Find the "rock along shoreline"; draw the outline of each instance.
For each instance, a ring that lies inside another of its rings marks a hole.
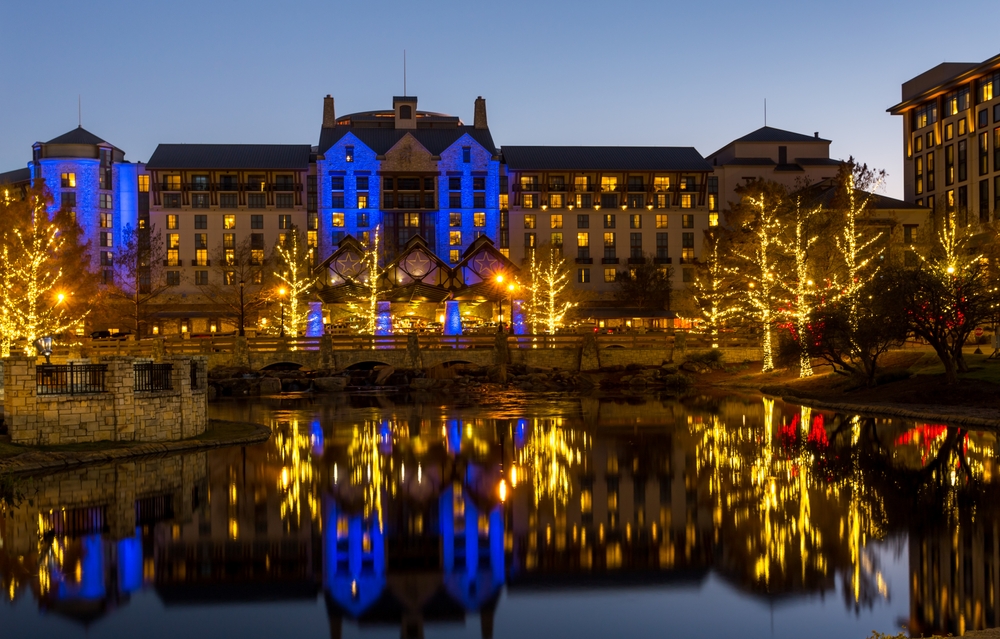
[[[930,405],[874,404],[861,404],[830,402],[790,396],[783,396],[779,398],[786,403],[807,406],[815,409],[840,411],[875,417],[894,417],[924,421],[945,423],[955,425],[985,427],[995,429],[1000,428],[1000,415],[995,411],[988,409],[945,407]],[[957,409],[954,413],[946,408]],[[996,415],[990,418],[985,415]]]
[[[216,448],[255,444],[267,441],[271,436],[272,430],[264,425],[222,420],[210,420],[210,424],[243,424],[248,432],[243,435],[213,439],[191,439],[167,442],[145,442],[118,448],[88,451],[56,451],[32,450],[0,461],[0,474],[9,474],[20,475],[63,470],[88,465],[133,459],[142,457]]]

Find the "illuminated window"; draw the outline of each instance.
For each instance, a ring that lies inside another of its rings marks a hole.
[[[349,145],[345,147],[345,162],[354,162],[354,146]]]
[[[75,173],[68,172],[61,174],[61,188],[76,188],[76,178]]]
[[[945,141],[949,141],[953,139],[954,135],[954,123],[949,123],[945,125],[945,130],[944,137]]]
[[[462,227],[462,219],[461,213],[453,212],[449,214],[449,227]]]
[[[685,209],[689,209],[693,207],[693,194],[681,194],[681,208]]]
[[[367,209],[369,205],[368,193],[359,193],[357,196],[357,200],[358,204],[357,208],[362,209]]]
[[[657,229],[668,228],[668,220],[669,216],[665,214],[657,214],[655,217],[655,225]]]
[[[138,175],[138,191],[142,193],[148,193],[149,191],[150,180],[149,175]]]
[[[601,181],[601,192],[613,192],[617,190],[618,184],[618,180],[617,176],[602,176]]]
[[[583,489],[581,492],[580,498],[581,514],[588,514],[592,512],[592,492],[588,489]]]
[[[716,212],[710,212],[709,215],[709,226],[714,227],[718,226],[719,222],[719,214]]]
[[[536,229],[536,215],[532,214],[524,214],[524,229]]]
[[[343,213],[332,213],[332,227],[345,227],[345,218]]]
[[[564,204],[564,198],[563,194],[555,193],[550,195],[549,201],[551,208],[563,208]]]
[[[101,212],[99,217],[100,221],[100,228],[112,228],[112,213],[105,213]]]
[[[524,246],[527,248],[536,248],[536,233],[524,233]]]
[[[166,225],[168,230],[175,230],[179,228],[179,216],[175,214],[168,214],[166,217]]]
[[[363,228],[369,226],[369,213],[357,213],[357,226]]]
[[[590,268],[579,268],[578,271],[578,275],[577,279],[578,283],[585,284],[590,283]]]
[[[617,272],[615,268],[604,268],[604,279],[605,283],[612,283],[616,281],[616,274]]]
[[[552,214],[550,217],[550,228],[555,229],[559,229],[563,228],[563,216],[560,214]]]
[[[223,215],[223,228],[227,230],[235,229],[236,225],[235,219],[235,215],[231,214]],[[231,236],[233,234],[226,234]]]
[[[461,231],[449,231],[449,246],[460,246],[462,243],[462,235]]]
[[[457,264],[460,259],[460,250],[456,249],[451,249],[449,252],[449,259],[451,264]]]
[[[579,232],[577,235],[577,243],[578,247],[589,247],[589,232]]]
[[[560,232],[553,232],[550,237],[550,244],[556,247],[562,247],[563,243],[563,234]]]
[[[535,208],[535,195],[533,194],[526,193],[522,195],[522,207],[526,209],[531,209]]]
[[[99,242],[101,247],[108,248],[112,247],[113,245],[112,233],[108,232],[101,232],[99,236]]]
[[[179,249],[179,234],[171,233],[173,234],[167,234],[166,242],[167,248],[167,256],[168,266],[180,266]]]
[[[473,222],[475,227],[485,227],[486,221],[486,214],[483,212],[477,212],[473,214]]]
[[[641,219],[641,215],[637,214],[633,214],[629,216],[630,222],[630,228],[635,229],[642,229]]]
[[[616,216],[613,214],[605,214],[603,218],[603,225],[605,229],[611,228],[615,228],[616,224]]]
[[[654,177],[654,187],[655,191],[660,192],[665,192],[670,190],[671,177],[667,176],[660,176],[658,177]]]
[[[181,175],[165,175],[163,178],[163,190],[172,191],[177,191],[181,190]]]
[[[292,215],[278,215],[278,228],[285,230],[292,228]]]

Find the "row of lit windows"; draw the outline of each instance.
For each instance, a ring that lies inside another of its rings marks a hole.
[[[682,259],[694,259],[694,232],[682,232]],[[617,257],[613,252],[617,245],[617,232],[604,232],[603,237],[603,245],[605,249],[605,258]],[[668,233],[658,232],[655,236],[657,253],[655,257],[662,258],[669,257],[668,250]],[[643,233],[630,233],[630,241],[631,257],[642,257],[643,239]],[[577,232],[577,249],[590,249],[590,232]],[[537,233],[524,233],[524,246],[529,249],[537,247]],[[550,236],[550,244],[554,246],[563,246],[563,232],[552,232]],[[579,258],[589,258],[589,254],[577,253]],[[613,249],[610,254],[607,249]]]
[[[180,271],[166,271],[166,282],[167,286],[180,286],[182,280]],[[197,285],[207,285],[209,282],[209,272],[204,270],[194,271],[194,283]],[[224,285],[234,286],[239,283],[236,273],[229,271],[222,273]],[[262,271],[252,271],[249,284],[262,284]]]
[[[355,147],[352,145],[344,145],[344,160],[349,163],[353,163],[355,159]],[[467,164],[471,162],[471,147],[467,146],[462,146],[462,162]],[[405,106],[401,108],[401,113],[405,113],[404,109],[409,109]],[[407,117],[401,117],[401,119],[410,119]]]
[[[246,195],[248,208],[267,208],[267,196],[263,193],[250,193]],[[182,208],[182,196],[178,193],[164,193],[162,197],[162,208]],[[294,195],[289,193],[275,194],[275,207],[281,209],[295,208]],[[196,193],[191,195],[191,208],[211,208],[210,195],[206,193]],[[228,194],[219,194],[219,208],[238,208],[238,195],[234,193]]]
[[[653,194],[648,197],[643,193],[632,193],[626,194],[620,199],[617,193],[606,193],[593,196],[589,193],[577,194],[571,198],[559,193],[549,193],[546,200],[541,198],[540,194],[532,193],[522,193],[521,198],[521,207],[525,209],[541,208],[544,210],[550,207],[556,209],[567,208],[571,209],[575,208],[588,209],[612,208],[655,209],[661,209],[670,208],[671,195],[662,193]],[[681,193],[680,198],[680,208],[685,209],[695,208],[695,195],[691,193]],[[713,193],[709,198],[710,209],[716,208],[718,199]]]
[[[968,180],[968,140],[961,139],[955,144],[950,144],[944,147],[945,186],[950,186],[956,182],[962,182]],[[992,135],[986,130],[977,135],[976,142],[976,168],[980,177],[990,174],[990,138],[993,137],[993,171],[1000,171],[1000,126],[993,130]],[[935,190],[934,153],[929,151],[925,156],[917,155],[914,159],[914,194],[918,195]]]
[[[286,214],[280,214],[276,216],[279,230],[289,229],[293,227],[292,215]],[[222,227],[225,231],[237,228],[236,215],[228,214],[221,216]],[[166,214],[166,229],[171,230],[179,229],[181,216],[174,214]],[[194,229],[208,229],[209,215],[193,215]],[[253,214],[250,218],[250,229],[263,229],[265,215]],[[315,214],[310,214],[307,219],[307,226],[309,230],[316,230],[318,219]]]
[[[645,191],[648,186],[643,175],[629,175],[626,181],[621,181],[617,175],[601,175],[599,189],[593,184],[590,176],[585,175],[573,177],[573,191],[592,191],[611,192],[621,190],[619,185],[624,185],[626,191]],[[522,175],[519,182],[521,191],[538,191],[543,188],[537,175]],[[568,190],[568,185],[564,176],[549,176],[547,182],[544,186],[550,191]],[[672,176],[654,176],[652,186],[655,191],[667,191],[671,190]],[[698,189],[697,178],[693,176],[682,176],[678,184],[679,190],[693,191]]]
[[[576,280],[578,284],[586,284],[591,283],[591,268],[578,268]],[[613,283],[617,281],[618,269],[611,267],[605,267],[603,270],[603,281],[606,283]],[[693,282],[695,278],[694,268],[685,268],[681,270],[683,282],[688,283]],[[665,275],[668,269],[661,269]],[[633,276],[635,271],[631,269]]]
[[[986,179],[978,181],[978,195],[979,219],[984,222],[989,221],[989,210],[1000,211],[1000,176],[994,176],[993,181],[993,199],[990,198],[990,180]],[[967,213],[969,205],[968,187],[963,185],[955,189],[949,189],[944,194],[944,203],[949,211],[957,210]],[[933,210],[937,202],[934,195],[928,194],[926,198],[917,198],[915,203],[919,206],[926,206]]]
[[[537,214],[523,214],[524,229],[537,229]],[[563,214],[549,214],[550,229],[563,229]],[[669,214],[656,214],[654,220],[656,229],[668,228],[669,222]],[[629,228],[636,229],[642,228],[642,214],[633,214],[628,216]],[[616,228],[617,214],[604,214],[603,219],[603,228]],[[681,219],[681,228],[694,228],[694,214],[682,214]],[[580,213],[577,217],[577,228],[590,228],[590,215]],[[718,213],[709,213],[709,226],[718,226]]]
[[[221,175],[214,185],[216,190],[225,191],[240,191],[239,175]],[[249,175],[243,187],[245,191],[266,191],[269,185],[265,175]],[[195,191],[209,191],[212,187],[209,175],[193,175],[187,186],[188,190]],[[184,187],[181,174],[162,176],[162,191],[181,191]],[[295,181],[293,175],[277,175],[274,182],[270,184],[271,188],[278,191],[295,189]],[[148,176],[139,176],[147,179],[146,185],[148,191]]]

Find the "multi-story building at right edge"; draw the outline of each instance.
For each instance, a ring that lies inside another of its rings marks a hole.
[[[957,214],[959,224],[993,221],[1000,206],[1000,72],[1000,54],[980,63],[943,63],[902,84],[901,102],[889,108],[888,113],[903,116],[903,135],[905,200],[932,210]]]

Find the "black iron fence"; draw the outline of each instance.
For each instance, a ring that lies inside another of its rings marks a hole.
[[[44,364],[36,367],[36,391],[38,395],[69,395],[106,392],[105,382],[107,369],[107,365],[83,364],[71,364],[64,365]]]
[[[133,365],[134,375],[134,392],[151,392],[172,390],[172,364],[137,363]]]

